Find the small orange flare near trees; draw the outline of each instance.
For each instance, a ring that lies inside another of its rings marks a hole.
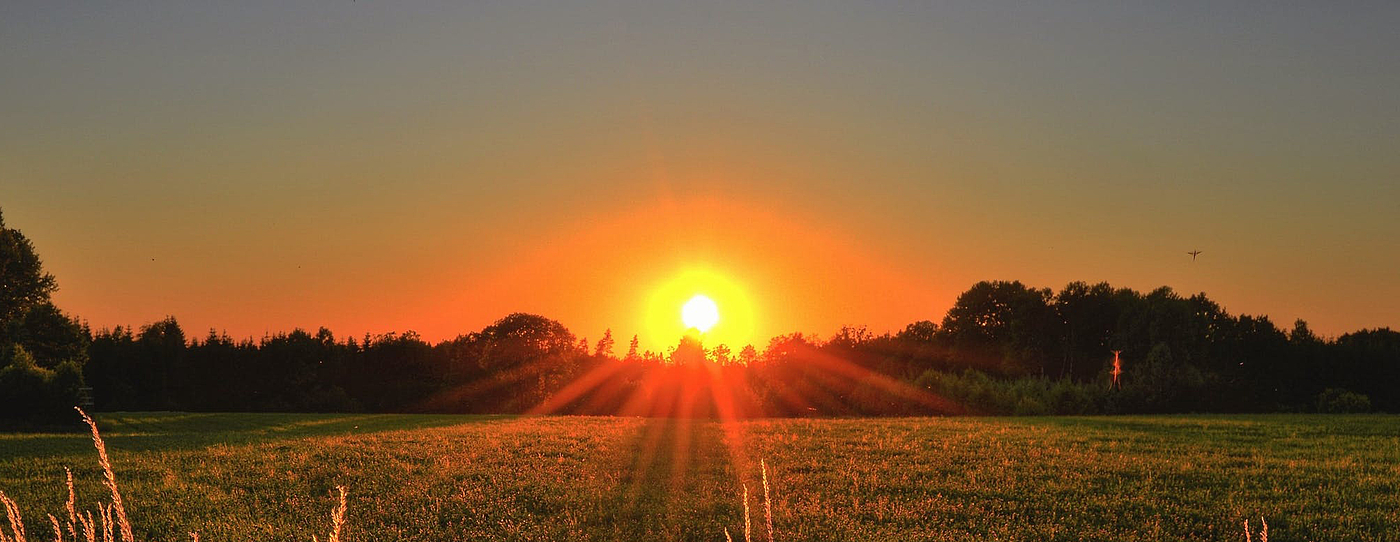
[[[1120,375],[1122,374],[1122,370],[1120,356],[1121,350],[1114,350],[1113,370],[1111,372],[1111,379],[1110,389],[1121,389]]]

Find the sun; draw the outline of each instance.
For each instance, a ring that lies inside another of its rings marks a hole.
[[[696,329],[702,333],[709,331],[719,320],[719,313],[717,304],[708,297],[702,294],[696,294],[685,303],[681,310],[682,321],[687,327]]]
[[[743,275],[734,271],[697,264],[670,272],[639,291],[647,293],[639,307],[642,320],[640,337],[646,348],[664,352],[684,336],[701,333],[706,346],[711,347],[723,344],[737,351],[753,340],[760,317],[754,298],[740,280]]]

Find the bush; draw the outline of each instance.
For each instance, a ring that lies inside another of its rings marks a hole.
[[[1371,402],[1368,396],[1343,389],[1335,388],[1328,388],[1318,395],[1317,402],[1318,412],[1327,413],[1364,413],[1372,410]]]
[[[0,371],[0,424],[11,426],[32,426],[68,420],[71,416],[71,410],[78,402],[79,389],[83,384],[81,369],[76,362],[66,361],[51,369],[40,367],[25,349],[17,345],[11,347],[5,355],[7,362]]]
[[[1107,390],[1093,384],[1073,382],[1069,380],[1052,380],[1041,377],[1026,377],[1010,379],[998,379],[981,372],[969,369],[961,373],[948,373],[930,369],[915,380],[915,385],[964,406],[973,414],[1006,415],[1068,415],[1099,414],[1104,412]]]

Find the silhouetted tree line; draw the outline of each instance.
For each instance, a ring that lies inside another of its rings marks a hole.
[[[763,349],[705,345],[692,335],[664,353],[640,351],[635,336],[621,354],[610,331],[594,344],[578,337],[553,319],[514,313],[479,331],[433,344],[413,332],[338,338],[326,328],[238,340],[214,331],[190,338],[173,317],[140,327],[91,331],[51,305],[54,277],[44,274],[30,242],[0,221],[0,421],[10,425],[66,415],[71,405],[89,398],[97,410],[287,411],[511,413],[525,412],[720,417],[839,415],[1155,413],[1159,412],[1400,411],[1400,334],[1388,329],[1364,330],[1329,339],[1315,336],[1301,320],[1286,332],[1264,317],[1232,316],[1202,294],[1182,297],[1166,287],[1145,293],[1103,284],[1072,283],[1057,292],[1012,282],[980,282],[964,292],[940,322],[916,321],[897,333],[874,334],[862,327],[846,327],[824,340],[800,333],[774,337]],[[1110,389],[1108,372],[1115,349],[1125,361],[1121,389]]]
[[[541,412],[697,416],[898,415],[941,413],[1050,414],[1189,412],[1345,411],[1366,410],[1400,411],[1400,333],[1387,330],[1360,331],[1325,341],[1299,322],[1287,333],[1263,317],[1231,316],[1202,295],[1182,297],[1165,288],[1148,293],[1075,283],[1056,293],[1011,282],[985,282],[965,292],[941,323],[916,322],[898,333],[877,335],[858,327],[844,328],[825,340],[799,333],[775,337],[763,349],[711,347],[689,336],[664,353],[629,351],[615,355],[612,334],[591,345],[557,322],[537,315],[512,314],[481,330],[432,345],[412,332],[338,339],[325,328],[240,341],[215,333],[191,340],[172,318],[137,329],[101,330],[92,335],[83,373],[100,410],[372,411],[377,412]],[[1121,350],[1125,369],[1120,390],[1109,389],[1111,350]]]

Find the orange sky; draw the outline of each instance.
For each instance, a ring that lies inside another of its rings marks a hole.
[[[1013,7],[974,3],[858,10],[837,3],[658,5],[647,3],[560,7],[353,3],[320,7],[251,2],[217,6],[0,5],[0,73],[4,73],[0,139],[0,197],[7,223],[30,235],[60,286],[57,303],[97,327],[140,325],[173,314],[195,335],[214,327],[239,337],[325,325],[342,335],[415,329],[433,341],[476,330],[514,310],[548,315],[594,341],[610,326],[622,347],[633,333],[658,350],[676,337],[653,337],[649,300],[670,281],[698,268],[723,277],[750,302],[756,346],[777,332],[831,333],[844,324],[864,324],[879,332],[942,316],[957,294],[978,280],[1004,279],[1057,288],[1072,280],[1206,293],[1234,313],[1267,314],[1283,327],[1302,317],[1324,334],[1400,324],[1400,181],[1400,67],[1397,6],[1283,6],[1247,11],[1230,5]]]

